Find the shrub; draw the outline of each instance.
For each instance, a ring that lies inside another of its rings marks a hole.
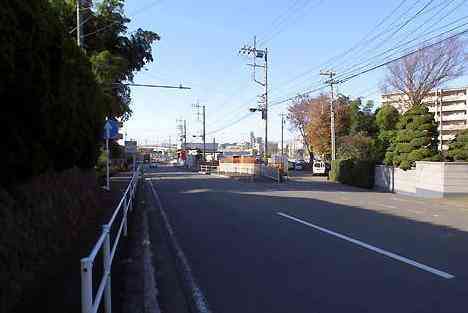
[[[454,140],[450,143],[448,152],[448,156],[452,159],[456,161],[468,161],[468,130],[464,130],[458,134]]]
[[[102,212],[98,203],[98,189],[94,172],[80,170],[75,168],[59,173],[47,173],[9,191],[0,189],[0,252],[0,280],[2,284],[2,292],[0,292],[0,312],[9,312],[18,304],[23,304],[49,279],[60,274],[69,254],[75,256],[84,249],[88,248],[86,243],[94,238],[98,218]],[[88,234],[93,234],[93,238],[87,238]]]
[[[354,186],[365,188],[373,188],[374,184],[374,173],[375,163],[371,161],[356,160],[348,159],[343,160],[336,160],[332,161],[330,175],[329,173],[330,180]]]
[[[428,108],[423,105],[418,105],[413,107],[402,115],[397,125],[396,137],[392,141],[391,147],[389,147],[385,157],[385,164],[391,163],[395,166],[399,167],[404,170],[409,169],[414,166],[416,161],[426,160],[431,162],[440,158],[437,149],[438,134],[436,125],[433,114],[429,112]]]

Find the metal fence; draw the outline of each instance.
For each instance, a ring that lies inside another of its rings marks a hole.
[[[213,173],[219,172],[218,171],[218,166],[206,165],[200,165],[200,172],[208,174]]]
[[[280,169],[275,167],[268,166],[263,164],[261,164],[260,169],[260,176],[269,178],[274,180],[278,182],[279,184],[281,181],[281,176]]]
[[[111,267],[118,245],[121,235],[127,236],[127,213],[132,211],[135,194],[139,179],[140,167],[133,174],[131,180],[120,201],[107,224],[102,225],[102,233],[88,256],[81,259],[81,297],[82,313],[94,313],[98,312],[99,307],[104,296],[105,313],[111,313]],[[96,293],[93,293],[93,267],[96,257],[101,250],[103,258],[103,272]],[[120,212],[122,212],[122,217],[116,234],[112,244],[111,241],[111,229]]]

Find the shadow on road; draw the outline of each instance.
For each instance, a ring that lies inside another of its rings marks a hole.
[[[387,312],[465,312],[465,301],[468,296],[468,224],[465,213],[448,214],[448,218],[457,219],[458,228],[398,216],[396,211],[409,209],[415,203],[410,202],[387,212],[378,211],[363,205],[336,203],[341,191],[360,200],[372,202],[378,193],[327,182],[294,182],[294,184],[248,183],[190,173],[179,170],[164,169],[147,176],[153,179],[173,223],[182,245],[187,252],[214,311],[233,312],[307,312],[312,308],[319,312]],[[278,216],[276,212],[283,212],[320,226],[453,274],[455,278],[448,281],[432,274],[366,250]],[[321,193],[328,193],[327,200],[316,198]]]

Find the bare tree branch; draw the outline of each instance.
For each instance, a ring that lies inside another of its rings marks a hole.
[[[421,104],[431,91],[443,85],[449,81],[459,77],[463,74],[464,64],[464,42],[457,38],[453,38],[442,42],[429,48],[423,49],[396,62],[388,65],[388,72],[385,80],[387,89],[391,89],[397,92],[400,92],[407,96],[408,100],[407,105],[412,106]]]

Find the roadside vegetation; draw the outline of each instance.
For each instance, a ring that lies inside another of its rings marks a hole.
[[[388,94],[389,91],[402,95],[402,101],[394,106],[387,104],[377,108],[372,101],[363,102],[363,98],[350,99],[347,95],[338,94],[334,100],[336,147],[337,160],[332,163],[330,179],[348,184],[369,188],[373,187],[374,164],[383,164],[395,166],[407,171],[416,165],[416,161],[468,160],[467,131],[459,134],[451,144],[446,158],[438,150],[438,131],[434,116],[423,102],[433,90],[438,88],[447,82],[460,76],[465,65],[463,41],[456,39],[451,39],[425,49],[420,50],[388,65],[383,91]],[[303,138],[311,159],[319,159],[327,161],[331,160],[330,99],[329,94],[321,94],[315,97],[309,96],[300,96],[288,108],[288,118],[292,128],[297,129]]]
[[[100,167],[98,160],[103,147],[102,133],[106,117],[125,121],[131,115],[129,87],[125,83],[131,81],[136,73],[153,60],[151,45],[160,39],[158,34],[140,29],[129,33],[126,25],[131,21],[123,13],[124,0],[103,0],[94,8],[91,1],[84,1],[83,12],[85,43],[81,49],[76,42],[76,0],[9,0],[2,2],[0,13],[0,28],[3,34],[0,40],[0,97],[7,108],[0,117],[4,138],[2,155],[5,165],[0,180],[0,277],[2,284],[0,295],[0,312],[12,312],[35,306],[46,310],[48,299],[37,297],[41,290],[47,290],[52,284],[64,287],[66,280],[64,266],[77,263],[83,252],[82,247],[89,247],[90,237],[95,238],[97,221],[105,209],[99,199],[100,190],[98,182]],[[79,311],[79,308],[62,307],[59,311]]]

